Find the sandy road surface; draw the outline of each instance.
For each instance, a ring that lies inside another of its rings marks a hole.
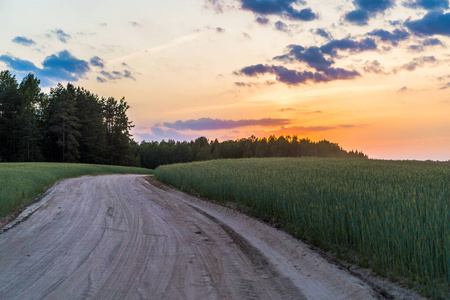
[[[92,177],[88,176],[62,181],[49,190],[36,211],[24,222],[0,235],[0,299],[75,299],[83,298],[106,299],[350,299],[369,299],[379,297],[368,285],[332,264],[328,263],[302,243],[279,231],[232,210],[203,201],[157,183],[151,184],[138,175],[110,175]]]

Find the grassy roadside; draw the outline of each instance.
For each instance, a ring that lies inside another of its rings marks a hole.
[[[279,224],[293,235],[326,250],[332,250],[337,256],[371,268],[381,275],[408,285],[417,287],[422,294],[432,298],[445,299],[450,295],[450,197],[449,193],[450,163],[431,162],[302,158],[267,158],[257,159],[222,160],[162,166],[155,170],[155,178],[189,192],[220,201],[232,201],[248,213],[267,221]]]
[[[94,175],[119,173],[124,174],[128,173],[139,174],[152,174],[151,170],[147,169],[130,167],[101,165],[81,164],[55,163],[0,163],[0,217],[24,207],[30,204],[48,188],[61,179],[81,176],[84,175]]]

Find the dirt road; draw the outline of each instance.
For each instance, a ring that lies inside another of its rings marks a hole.
[[[139,175],[110,175],[92,177],[88,176],[62,181],[50,189],[45,197],[37,204],[39,208],[25,221],[0,235],[0,299],[74,299],[85,298],[108,299],[364,299],[381,297],[369,285],[328,262],[306,245],[284,233],[234,211],[196,198],[159,184],[155,180],[152,185]]]

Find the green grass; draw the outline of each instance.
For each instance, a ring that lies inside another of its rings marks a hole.
[[[153,171],[146,169],[129,167],[82,164],[54,163],[0,163],[0,217],[30,204],[48,188],[58,180],[65,178],[76,177],[84,175],[93,175],[119,173],[149,174]]]
[[[449,191],[450,164],[434,162],[301,158],[269,158],[258,159],[221,160],[162,166],[155,170],[155,176],[160,180],[190,192],[195,192],[201,196],[226,202],[233,201],[241,208],[264,220],[280,223],[287,231],[320,247],[332,251],[338,256],[372,268],[381,275],[418,288],[424,295],[436,298],[449,298],[450,274],[450,197]]]

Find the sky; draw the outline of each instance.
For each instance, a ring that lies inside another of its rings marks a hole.
[[[135,126],[132,131],[135,141],[192,140],[199,136],[220,140],[287,135],[319,141],[324,139],[337,143],[347,150],[358,150],[376,159],[450,160],[450,8],[448,0],[181,0],[150,1],[136,0],[121,1],[0,0],[0,70],[10,70],[20,82],[30,71],[40,79],[43,91],[47,92],[58,83],[71,82],[103,97],[125,98],[129,105],[128,115]]]

